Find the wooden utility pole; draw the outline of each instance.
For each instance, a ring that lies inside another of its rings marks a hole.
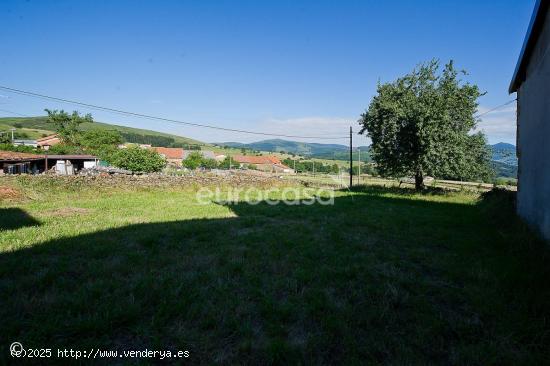
[[[352,148],[352,128],[350,125],[350,147],[349,154],[350,152],[349,159],[350,164],[349,181],[349,188],[351,188],[353,184],[353,167]]]
[[[315,175],[315,164],[314,160],[312,160],[313,174],[314,177]]]
[[[360,180],[361,172],[361,159],[360,150],[358,147],[358,182],[359,186],[361,184]]]

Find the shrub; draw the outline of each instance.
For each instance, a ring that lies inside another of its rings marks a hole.
[[[125,149],[118,149],[108,156],[106,160],[111,164],[116,167],[129,170],[135,172],[156,172],[161,170],[165,167],[166,163],[163,157],[154,151],[137,147],[129,147]]]
[[[0,143],[0,151],[10,151],[28,153],[37,153],[37,150],[31,146],[15,146],[10,143]]]
[[[199,168],[199,167],[204,168],[212,169],[217,167],[217,162],[213,159],[209,159],[205,158],[198,152],[192,152],[183,162],[183,166],[191,170]]]

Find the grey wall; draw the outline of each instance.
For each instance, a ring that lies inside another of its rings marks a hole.
[[[518,214],[541,232],[546,239],[550,239],[550,14],[547,15],[546,22],[530,60],[527,70],[525,82],[521,85],[518,91],[518,154],[519,158],[518,187]]]

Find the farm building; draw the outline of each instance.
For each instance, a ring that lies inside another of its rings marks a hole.
[[[55,173],[63,175],[70,175],[74,174],[83,169],[87,169],[96,167],[98,165],[99,159],[98,157],[91,155],[46,155],[47,160],[45,165],[50,169],[55,168]]]
[[[36,143],[38,147],[44,150],[49,150],[50,146],[56,145],[60,143],[62,141],[61,140],[56,133],[52,135],[46,136],[42,138],[36,140]]]
[[[262,171],[278,173],[291,173],[294,171],[292,169],[282,163],[278,157],[274,156],[255,156],[237,155],[233,157],[234,161],[240,165],[240,167],[245,167],[249,165],[255,166],[254,168]]]
[[[524,220],[538,229],[546,239],[550,239],[550,158],[550,89],[550,0],[538,0],[536,4],[519,59],[509,89],[510,93],[517,92],[517,129],[518,183],[517,208],[518,213]]]
[[[166,159],[167,162],[172,164],[181,165],[182,161],[184,158],[184,150],[181,148],[154,147],[153,147],[150,148],[155,151]]]
[[[99,161],[96,156],[88,155],[44,155],[25,153],[6,151],[0,151],[0,169],[5,174],[37,174],[46,171],[53,170],[58,174],[69,175],[77,173],[80,169],[96,167]]]
[[[37,141],[35,140],[16,139],[14,139],[12,143],[15,146],[24,146],[37,147]]]
[[[43,170],[45,166],[45,156],[36,154],[5,151],[0,151],[0,172],[3,174],[27,174],[36,173]]]

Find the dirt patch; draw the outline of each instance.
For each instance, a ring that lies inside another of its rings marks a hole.
[[[9,187],[1,186],[0,187],[0,200],[13,200],[21,198],[21,193],[15,189]]]
[[[70,207],[59,208],[61,209],[50,210],[45,213],[48,216],[64,217],[68,217],[78,215],[87,214],[91,212],[92,210],[84,208]]]

